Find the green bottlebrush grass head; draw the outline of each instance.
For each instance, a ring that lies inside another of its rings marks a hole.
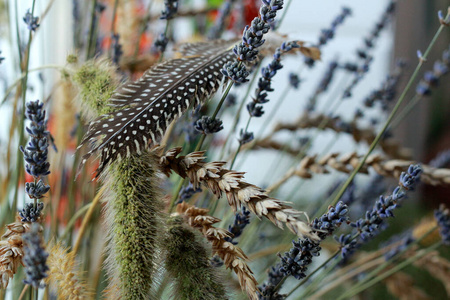
[[[87,61],[77,69],[73,75],[73,80],[79,91],[79,95],[82,105],[83,114],[90,120],[95,118],[101,115],[113,112],[114,108],[108,105],[110,103],[110,99],[120,82],[119,78],[116,73],[116,67],[113,66],[112,63],[105,59]]]
[[[170,275],[174,280],[174,295],[176,295],[176,299],[185,300],[200,300],[205,299],[216,300],[229,299],[223,281],[218,273],[219,269],[210,264],[210,254],[206,247],[206,244],[201,241],[199,236],[191,229],[183,225],[183,219],[180,217],[171,217],[168,221],[168,229],[162,245],[166,253],[165,265]]]
[[[163,209],[161,198],[157,166],[151,153],[145,152],[140,155],[136,154],[116,163],[112,164],[104,174],[104,185],[109,187],[104,197],[106,203],[105,214],[106,228],[108,232],[108,240],[107,244],[108,256],[106,261],[107,265],[107,273],[110,281],[108,293],[113,299],[149,299],[152,286],[159,241],[161,224],[161,216]]]

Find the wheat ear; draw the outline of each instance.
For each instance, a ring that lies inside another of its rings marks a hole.
[[[23,243],[22,234],[30,230],[30,223],[22,222],[20,217],[18,215],[15,222],[6,225],[7,229],[4,235],[1,237],[7,240],[0,241],[0,289],[6,289],[10,281],[16,273],[19,266],[23,264],[22,259],[24,254],[23,249]]]
[[[293,176],[297,176],[303,178],[311,178],[313,173],[320,174],[329,173],[328,167],[340,172],[349,173],[353,171],[358,165],[362,156],[353,152],[348,154],[342,155],[338,153],[331,153],[319,159],[315,156],[307,156],[302,159],[298,166],[292,168],[277,182],[268,188],[270,191],[276,189]],[[402,160],[398,159],[389,160],[378,154],[374,154],[369,156],[360,172],[363,173],[368,173],[368,167],[370,167],[382,176],[395,178],[399,177],[401,173],[407,170],[410,165],[414,163],[413,161]],[[435,168],[425,165],[421,165],[423,171],[420,177],[421,182],[432,185],[450,185],[450,169],[443,169]]]
[[[235,210],[241,205],[245,206],[252,212],[259,216],[264,216],[280,228],[285,224],[294,233],[300,237],[307,237],[318,242],[319,239],[316,233],[314,233],[308,224],[298,219],[304,213],[296,210],[282,201],[269,197],[265,190],[254,185],[242,181],[244,173],[222,168],[227,162],[204,162],[204,151],[193,152],[185,156],[176,157],[181,152],[181,148],[173,148],[160,158],[160,164],[163,171],[168,175],[172,170],[184,178],[188,178],[195,188],[202,184],[212,191],[219,198],[224,192],[228,200],[229,205]]]
[[[273,134],[282,130],[296,131],[302,129],[324,127],[324,129],[329,129],[339,133],[344,132],[352,135],[353,139],[357,142],[365,141],[369,146],[373,141],[377,134],[372,128],[359,128],[356,122],[346,123],[346,126],[342,126],[343,122],[339,117],[332,117],[321,114],[314,116],[310,114],[304,114],[292,123],[278,123],[274,128],[271,134]],[[401,147],[401,145],[392,138],[387,138],[380,140],[379,144],[385,153],[392,157],[397,158],[409,159],[411,156],[411,151]]]
[[[448,297],[450,297],[450,261],[440,256],[438,252],[431,252],[430,254],[425,256],[419,260],[414,263],[415,266],[423,269],[428,271],[432,276],[441,281],[445,288],[447,293]]]
[[[200,231],[212,244],[213,254],[217,254],[224,262],[225,265],[236,273],[241,287],[246,293],[250,300],[254,300],[258,299],[258,295],[257,280],[254,278],[253,273],[245,261],[248,259],[244,252],[238,247],[229,242],[225,241],[225,237],[232,237],[231,233],[221,228],[215,228],[211,225],[221,221],[220,219],[207,215],[208,210],[195,207],[184,202],[177,205],[177,213],[184,215],[187,219],[187,223],[194,228]]]

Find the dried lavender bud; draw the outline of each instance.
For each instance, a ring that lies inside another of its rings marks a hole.
[[[214,267],[222,267],[224,264],[223,260],[217,255],[214,255],[210,260],[210,265]]]
[[[194,127],[197,131],[202,133],[206,135],[216,133],[223,129],[222,122],[220,119],[213,119],[207,116],[203,116],[203,117],[195,122]]]
[[[40,202],[35,204],[33,203],[26,203],[24,208],[23,209],[19,211],[19,214],[22,219],[21,220],[22,222],[26,222],[33,223],[39,220],[39,219],[42,215],[42,211],[44,207],[44,203]]]
[[[42,179],[39,179],[37,183],[33,182],[26,182],[25,185],[25,190],[28,195],[31,199],[40,199],[50,190],[50,186],[45,184]]]
[[[438,225],[439,226],[439,230],[443,243],[447,245],[450,245],[450,211],[449,209],[444,206],[446,205],[441,204],[438,210],[435,210],[434,214]]]
[[[179,194],[179,199],[177,202],[177,204],[184,202],[185,202],[190,199],[193,195],[197,193],[202,192],[202,190],[200,187],[195,189],[191,183],[188,183],[190,184],[182,189],[181,190]]]
[[[221,73],[225,76],[234,81],[234,82],[243,83],[248,81],[247,77],[249,76],[249,73],[245,67],[245,66],[236,61],[234,62],[227,62],[221,70]]]
[[[123,53],[122,49],[122,45],[119,44],[119,40],[120,36],[119,34],[113,34],[111,38],[112,42],[112,44],[111,46],[113,51],[112,52],[112,60],[115,64],[119,64],[120,59]]]
[[[294,89],[298,89],[299,85],[301,81],[298,76],[298,75],[294,73],[290,73],[289,76],[289,82],[290,86],[294,88]]]
[[[330,28],[323,29],[321,30],[321,34],[319,36],[319,40],[316,47],[320,48],[326,44],[334,37],[337,27],[342,24],[347,17],[351,15],[351,11],[348,7],[343,7],[341,13],[333,20],[331,25]],[[310,68],[314,66],[315,62],[312,58],[306,56],[305,60],[305,64]]]
[[[441,168],[450,167],[450,150],[446,150],[441,152],[431,161],[429,163],[430,166],[436,168]]]
[[[252,141],[254,138],[253,132],[249,132],[242,130],[241,128],[239,141],[240,145],[243,145]]]
[[[264,113],[263,108],[261,105],[257,105],[255,102],[251,102],[247,104],[247,109],[250,115],[250,116],[255,117],[261,117]]]
[[[433,66],[433,70],[425,72],[423,79],[419,83],[416,88],[416,93],[421,96],[427,96],[431,94],[431,87],[437,87],[439,83],[440,78],[445,75],[449,72],[450,64],[450,47],[444,51],[442,55],[442,59],[435,62]]]
[[[5,58],[4,57],[0,57],[0,65]],[[0,50],[0,55],[2,53]]]
[[[360,247],[360,244],[358,244],[357,240],[353,238],[351,234],[350,234],[345,235],[343,234],[338,237],[336,236],[334,237],[336,241],[340,244],[341,256],[342,257],[344,261],[348,259],[356,250],[356,249]]]
[[[177,12],[178,8],[178,0],[164,0],[165,9],[161,12],[161,16],[160,19],[164,19],[169,20],[173,18]]]
[[[261,46],[265,41],[262,36],[270,30],[270,25],[274,20],[277,11],[283,8],[283,0],[262,0],[262,4],[260,10],[260,14],[261,18],[259,17],[254,18],[250,26],[246,26],[244,30],[241,43],[233,48],[233,50],[237,58],[237,62],[227,62],[221,71],[223,74],[237,83],[242,83],[247,81],[246,78],[249,74],[245,66],[238,62],[246,61],[250,62],[256,59],[258,52],[257,48]]]
[[[41,25],[37,22],[39,22],[39,17],[33,17],[33,16],[30,11],[30,9],[28,9],[27,12],[23,18],[23,20],[27,26],[28,30],[33,31],[34,31]]]
[[[347,217],[348,210],[348,206],[341,201],[339,201],[336,206],[337,207],[330,206],[327,213],[324,214],[319,218],[314,219],[312,223],[310,224],[311,228],[317,232],[317,234],[322,240],[333,233],[342,223],[348,221],[348,215]]]
[[[416,183],[419,181],[420,175],[422,172],[422,168],[418,165],[410,165],[407,171],[408,172],[402,172],[400,176],[399,185],[400,186],[407,190],[414,190]]]
[[[43,109],[43,103],[41,103],[37,100],[26,103],[26,116],[31,122],[30,127],[26,127],[27,132],[31,135],[30,141],[24,149],[21,145],[20,150],[23,152],[26,163],[26,172],[35,177],[45,176],[49,174],[49,163],[47,162],[48,150],[48,141],[49,133],[46,129],[45,112]]]
[[[29,284],[37,288],[42,288],[46,285],[41,281],[48,276],[46,273],[49,269],[46,263],[49,254],[45,251],[40,235],[40,225],[36,223],[32,225],[32,226],[29,232],[23,234],[24,247],[23,252],[24,250],[23,262],[25,266],[26,279],[24,281],[25,284]]]
[[[236,105],[237,101],[237,98],[235,94],[231,93],[229,93],[226,98],[225,100],[225,104],[228,108],[229,107]]]
[[[392,238],[387,242],[383,244],[383,248],[384,247],[394,244],[399,244],[390,250],[384,254],[385,259],[388,260],[392,259],[394,256],[406,249],[409,245],[415,241],[415,240],[411,234],[411,232],[407,232],[406,234],[402,234],[399,236],[395,236]]]
[[[233,225],[229,225],[228,230],[230,232],[234,235],[233,236],[232,238],[228,237],[225,238],[225,240],[235,245],[238,243],[234,240],[234,239],[239,237],[242,233],[244,229],[250,222],[250,211],[248,210],[244,207],[243,206],[241,212],[237,212],[235,215],[235,219],[233,223]]]
[[[154,43],[153,47],[158,51],[160,52],[164,52],[166,48],[169,41],[165,34],[161,33],[157,38]]]
[[[321,248],[318,244],[312,241],[308,238],[304,239],[301,239],[297,242],[293,241],[293,246],[290,250],[280,257],[281,261],[281,266],[280,271],[284,273],[285,276],[291,275],[298,280],[306,277],[306,272],[309,264],[311,263],[314,256],[319,256]]]

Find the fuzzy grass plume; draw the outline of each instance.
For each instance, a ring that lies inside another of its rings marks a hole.
[[[76,300],[89,299],[92,295],[83,279],[83,277],[75,260],[75,253],[68,251],[61,243],[57,243],[50,246],[49,251],[49,256],[47,262],[50,270],[47,280],[51,287],[56,289],[58,295],[61,299]]]
[[[216,300],[220,300],[229,299],[226,287],[223,280],[218,273],[220,269],[211,265],[210,260],[210,252],[192,229],[183,224],[183,218],[174,216],[168,219],[168,226],[167,233],[162,244],[166,254],[165,261],[165,265],[169,273],[174,280],[174,289],[173,294],[175,298],[182,300],[201,300],[205,299]]]
[[[160,229],[161,227],[160,220],[163,209],[161,198],[157,166],[157,161],[149,152],[145,152],[140,155],[135,154],[111,165],[105,173],[103,178],[103,184],[109,187],[103,199],[106,203],[105,208],[105,219],[108,236],[107,248],[108,254],[106,261],[109,280],[108,296],[113,299],[146,299],[150,296],[155,268],[155,262],[158,251],[157,245],[161,235]]]

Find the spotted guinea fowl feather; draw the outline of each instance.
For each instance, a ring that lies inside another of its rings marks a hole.
[[[87,144],[95,143],[93,147],[82,158],[80,169],[92,155],[97,152],[100,154],[100,163],[96,173],[97,178],[110,162],[128,156],[132,153],[139,153],[144,149],[159,142],[171,122],[179,118],[187,109],[190,105],[197,106],[201,104],[219,89],[224,75],[219,71],[226,62],[233,59],[234,55],[230,48],[234,42],[221,42],[212,46],[185,52],[192,56],[167,61],[156,66],[145,72],[139,80],[125,84],[115,91],[109,102],[117,109],[112,113],[102,116],[91,122],[88,131],[81,142],[78,149]]]

